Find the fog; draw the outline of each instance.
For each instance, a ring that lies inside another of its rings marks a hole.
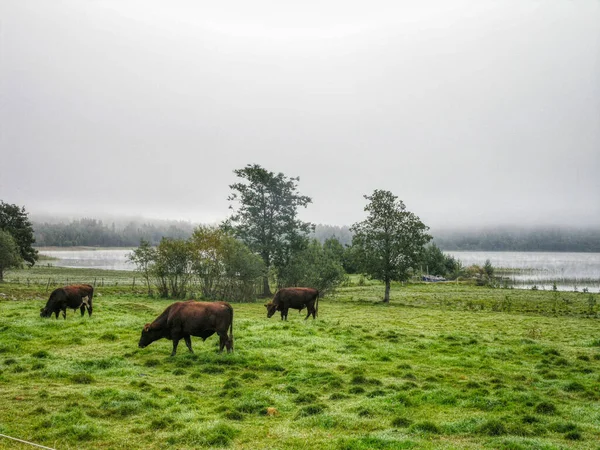
[[[364,219],[364,196],[379,188],[392,191],[427,224],[434,227],[506,224],[600,225],[600,4],[596,0],[568,1],[331,1],[282,2],[261,0],[251,2],[139,1],[7,1],[0,2],[0,200],[25,206],[30,213],[80,217],[135,216],[213,223],[227,217],[229,185],[237,181],[232,170],[257,163],[272,171],[300,177],[299,191],[313,199],[301,218],[317,223],[344,225]]]

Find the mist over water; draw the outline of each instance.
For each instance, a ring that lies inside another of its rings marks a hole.
[[[463,265],[467,266],[475,264],[483,265],[488,258],[495,269],[495,275],[503,277],[508,284],[517,288],[530,288],[534,286],[540,289],[552,290],[554,282],[558,289],[565,291],[582,290],[586,288],[591,292],[600,292],[600,253],[563,253],[541,252],[487,252],[475,251],[471,252],[454,251],[445,253],[451,255],[460,260]],[[132,249],[65,250],[47,250],[41,249],[39,253],[59,259],[40,263],[53,265],[59,267],[82,268],[92,268],[106,270],[120,270],[133,271],[136,267],[127,260]]]
[[[58,267],[77,268],[90,268],[106,270],[125,270],[130,271],[135,270],[135,265],[130,262],[128,258],[132,251],[131,249],[100,249],[96,250],[40,250],[40,254],[59,259],[46,262],[42,260],[41,264],[50,264]]]
[[[505,277],[514,287],[529,288],[535,286],[540,289],[552,290],[554,282],[559,290],[572,291],[576,289],[580,291],[585,288],[593,292],[600,292],[600,253],[534,252],[493,252],[471,251],[450,251],[444,252],[460,260],[465,267],[474,264],[482,266],[488,258],[495,269],[495,275]]]

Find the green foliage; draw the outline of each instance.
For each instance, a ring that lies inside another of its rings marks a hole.
[[[151,272],[158,290],[160,296],[181,299],[186,297],[188,284],[192,276],[192,271],[191,262],[193,254],[193,250],[189,242],[184,240],[163,238],[156,249],[154,264],[151,267]]]
[[[190,242],[194,251],[193,262],[193,269],[200,279],[203,296],[209,299],[227,299],[233,301],[254,301],[256,296],[256,287],[257,283],[264,272],[264,265],[261,258],[251,252],[246,245],[220,229],[207,227],[198,227],[194,232]]]
[[[233,172],[244,181],[230,185],[232,193],[228,199],[232,204],[233,214],[224,222],[223,227],[232,230],[235,236],[242,240],[252,251],[262,257],[266,270],[284,268],[296,252],[302,250],[306,245],[308,232],[312,229],[312,224],[300,221],[297,217],[297,209],[308,205],[313,200],[297,193],[297,183],[300,178],[288,178],[282,173],[275,174],[254,163]],[[266,272],[263,278],[263,295],[271,295]]]
[[[303,250],[293,254],[286,266],[279,269],[277,273],[279,287],[301,286],[312,287],[318,290],[323,295],[334,292],[337,287],[345,281],[346,277],[341,261],[340,247],[331,242],[323,246],[316,240],[312,240],[307,247]]]
[[[484,264],[483,270],[486,276],[490,279],[493,277],[494,272],[494,268],[492,265],[490,260],[488,259],[487,258]]]
[[[158,245],[163,237],[175,239],[189,239],[194,228],[190,223],[182,221],[166,221],[158,220],[147,223],[132,221],[122,224],[106,224],[101,220],[93,218],[82,218],[66,223],[33,222],[36,245],[43,246],[57,246],[61,247],[76,246],[123,247],[136,246],[142,240],[147,241],[153,246]]]
[[[353,237],[353,247],[356,247],[362,271],[372,277],[385,283],[384,302],[389,302],[390,281],[404,281],[408,279],[411,272],[421,260],[424,246],[432,237],[426,233],[428,229],[415,214],[407,211],[404,203],[389,191],[375,190],[371,196],[364,196],[370,203],[364,208],[368,215],[367,219],[352,226],[351,230],[355,233]]]
[[[0,282],[2,282],[4,278],[4,272],[9,269],[19,267],[23,260],[22,260],[18,245],[10,233],[0,230]]]
[[[6,203],[0,200],[0,230],[7,232],[12,236],[18,247],[21,258],[30,266],[34,265],[38,258],[38,251],[32,247],[35,242],[33,228],[24,206],[20,208],[16,205]]]
[[[422,264],[429,274],[433,275],[442,276],[448,278],[456,278],[459,274],[462,267],[459,260],[450,255],[445,255],[435,243],[427,244],[424,249]]]
[[[474,264],[465,268],[461,271],[461,275],[468,278],[474,279],[477,285],[481,286],[488,285],[492,285],[496,282],[493,276],[494,272],[494,268],[491,263],[489,259],[485,261],[484,267]]]
[[[151,247],[149,242],[143,239],[142,239],[138,248],[134,249],[128,257],[129,261],[133,263],[136,267],[136,271],[140,273],[145,280],[148,290],[150,296],[152,292],[150,282],[152,269],[156,259],[157,253],[155,248]]]

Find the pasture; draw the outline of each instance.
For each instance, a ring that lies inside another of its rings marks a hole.
[[[162,339],[141,350],[137,346],[143,324],[150,322],[172,301],[150,298],[123,283],[96,289],[93,318],[67,311],[67,320],[41,319],[38,312],[49,296],[45,283],[0,284],[0,433],[59,449],[89,448],[126,449],[136,448],[331,449],[489,448],[520,449],[600,448],[600,336],[598,318],[587,294],[513,290],[449,284],[393,286],[390,306],[379,303],[384,288],[375,282],[341,288],[335,296],[319,300],[319,317],[314,321],[292,310],[286,323],[277,314],[269,320],[262,302],[234,305],[235,353],[217,354],[217,336],[206,339],[192,338],[195,355],[180,344],[176,357],[169,357],[172,342]],[[90,281],[89,273],[66,268],[61,273],[79,281]],[[0,448],[33,448],[0,438]]]

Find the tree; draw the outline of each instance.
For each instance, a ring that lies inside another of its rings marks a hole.
[[[0,229],[11,234],[18,247],[21,258],[30,266],[34,265],[38,258],[38,252],[33,247],[35,241],[33,228],[24,207],[19,208],[17,205],[6,203],[0,200]]]
[[[450,255],[445,255],[435,243],[431,243],[425,247],[422,263],[428,271],[428,274],[444,276],[445,277],[457,277],[460,269],[460,265],[459,261]]]
[[[371,196],[363,196],[369,203],[364,209],[368,214],[367,219],[353,225],[350,229],[354,232],[353,241],[353,246],[356,250],[362,272],[369,276],[385,283],[385,291],[384,302],[389,302],[389,294],[391,281],[404,281],[408,279],[410,272],[420,261],[424,246],[432,237],[426,233],[428,229],[414,213],[407,211],[404,203],[389,191],[375,190]]]
[[[249,250],[247,246],[221,229],[199,226],[194,232],[190,241],[194,252],[193,261],[193,269],[200,280],[203,297],[211,299],[226,299],[234,301],[254,301],[256,297],[256,286],[264,271],[264,266],[261,258]]]
[[[288,265],[278,270],[278,282],[280,287],[286,287],[309,286],[319,290],[321,295],[325,295],[334,291],[342,283],[347,279],[346,274],[342,265],[340,255],[336,252],[338,249],[332,242],[328,246],[322,245],[314,238],[305,249],[293,255]],[[336,242],[341,246],[337,240]]]
[[[148,295],[152,294],[150,283],[150,278],[153,264],[156,258],[156,249],[152,248],[147,240],[141,239],[139,247],[133,250],[131,254],[129,254],[128,259],[131,262],[136,265],[136,271],[140,272],[146,283],[148,290]]]
[[[192,248],[189,242],[181,239],[175,239],[163,238],[156,249],[155,260],[151,270],[152,274],[155,279],[158,290],[161,297],[182,298],[186,296],[188,284],[192,276]]]
[[[22,258],[20,254],[19,248],[15,240],[10,233],[0,230],[0,282],[3,282],[4,273],[7,269],[19,267],[22,262]]]
[[[235,211],[223,224],[224,229],[233,231],[234,236],[242,240],[250,249],[261,257],[265,266],[263,277],[263,296],[271,296],[268,280],[269,269],[285,266],[289,262],[292,255],[306,246],[308,233],[312,230],[313,225],[297,219],[297,208],[306,206],[313,201],[310,197],[299,195],[297,191],[298,178],[288,178],[282,173],[275,174],[254,163],[233,172],[245,181],[232,184],[230,188],[233,192],[228,199],[232,203],[229,208]]]

